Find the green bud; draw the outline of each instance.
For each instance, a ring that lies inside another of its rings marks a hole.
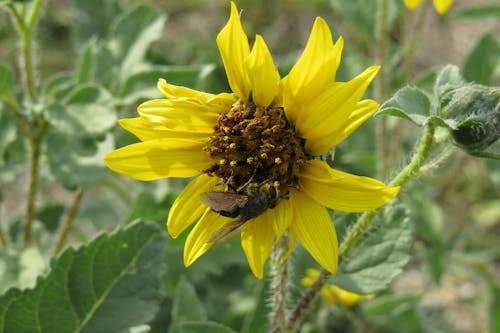
[[[478,155],[492,145],[500,136],[500,89],[475,84],[471,84],[447,91],[441,98],[440,103],[440,116],[447,119],[452,120],[457,124],[451,131],[454,140],[457,145],[469,153],[474,155]]]

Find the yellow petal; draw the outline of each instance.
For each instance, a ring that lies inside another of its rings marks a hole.
[[[202,133],[213,132],[213,128],[216,123],[219,116],[217,113],[204,112],[198,104],[187,101],[181,101],[172,102],[171,100],[163,99],[159,99],[155,100],[151,100],[143,103],[138,107],[138,113],[142,116],[148,118],[152,121],[161,123],[171,129],[183,131],[204,132]]]
[[[275,243],[280,239],[291,224],[293,220],[293,208],[289,199],[282,199],[278,205],[274,208],[267,211],[265,216],[269,224],[271,224],[273,228],[275,236]]]
[[[420,5],[420,4],[422,0],[404,0],[404,2],[406,6],[409,10],[413,10]]]
[[[359,212],[372,210],[386,204],[396,196],[399,191],[399,187],[388,187],[383,183],[377,180],[367,177],[357,176],[330,168],[326,163],[318,160],[311,160],[302,170],[300,176],[300,189],[316,201],[327,207],[337,210],[349,212]]]
[[[190,182],[183,190],[176,199],[170,209],[167,224],[167,228],[170,234],[173,238],[177,238],[182,232],[199,218],[203,214],[206,209],[206,206],[202,205],[199,199],[201,193],[212,190],[219,179],[215,177],[210,177],[206,174],[202,174]]]
[[[325,21],[318,17],[315,21],[308,41],[303,53],[291,70],[288,76],[283,79],[283,103],[288,118],[294,123],[299,123],[301,120],[301,114],[304,108],[330,85],[334,81],[336,72],[340,62],[343,45],[343,40],[341,37],[334,46],[331,33]]]
[[[296,124],[299,134],[306,139],[312,139],[326,135],[333,131],[337,131],[339,127],[344,127],[354,109],[380,68],[379,66],[373,66],[368,68],[362,73],[350,81],[345,83],[333,83],[319,96],[309,104],[307,115],[303,116],[301,122]]]
[[[264,267],[265,262],[269,256],[274,242],[274,232],[272,226],[272,221],[266,218],[266,213],[245,223],[242,228],[241,235],[241,243],[246,255],[250,267],[253,273],[257,278],[262,279],[263,275]]]
[[[185,139],[202,140],[207,141],[209,137],[213,132],[213,130],[209,130],[205,127],[198,128],[197,130],[174,130],[168,127],[162,122],[158,122],[146,117],[138,117],[134,118],[119,119],[119,124],[126,130],[132,133],[142,141],[145,141],[165,138],[176,139]]]
[[[311,198],[303,192],[297,191],[292,189],[290,192],[290,199],[294,208],[294,220],[290,228],[297,237],[302,245],[320,265],[333,274],[336,272],[338,263],[338,243],[336,233],[333,224],[326,208]]]
[[[314,156],[320,156],[325,154],[333,147],[342,141],[347,137],[366,121],[376,112],[380,105],[375,100],[364,100],[357,103],[353,110],[347,115],[339,118],[337,122],[331,122],[331,128],[327,131],[325,131],[325,136],[312,139],[306,141],[306,151]]]
[[[440,15],[444,15],[449,9],[453,3],[453,0],[433,0],[433,4],[436,10]]]
[[[207,208],[204,214],[196,224],[186,239],[184,251],[184,263],[186,267],[191,265],[194,261],[204,254],[214,243],[212,242],[208,242],[208,240],[213,234],[217,230],[230,221],[230,219],[222,216],[214,212]]]
[[[177,139],[158,139],[129,145],[111,152],[104,157],[104,162],[111,170],[139,180],[151,180],[168,177],[189,177],[197,175],[200,171],[209,167],[211,163],[206,153],[202,151],[204,144],[193,140]]]
[[[163,95],[175,102],[180,102],[187,101],[198,106],[198,109],[203,108],[204,111],[209,112],[213,112],[219,114],[228,110],[230,107],[236,100],[231,94],[223,93],[216,95],[195,90],[186,87],[169,84],[166,80],[160,79],[158,82],[158,88]]]
[[[248,71],[252,89],[252,97],[253,101],[257,106],[268,107],[277,95],[279,87],[279,76],[277,72],[271,55],[263,39],[260,35],[257,35],[252,51],[247,61]]]
[[[248,100],[251,88],[246,66],[245,61],[250,54],[250,50],[247,37],[243,30],[240,20],[238,11],[234,2],[231,2],[231,12],[229,20],[225,27],[221,30],[216,39],[226,72],[230,87],[235,94],[243,100]]]

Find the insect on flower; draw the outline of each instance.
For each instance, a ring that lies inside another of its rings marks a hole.
[[[237,218],[232,222],[227,224],[215,231],[208,240],[208,242],[216,242],[241,226],[246,222],[262,214],[268,209],[274,208],[280,202],[280,195],[277,186],[269,185],[268,183],[260,184],[251,183],[243,189],[233,192],[215,191],[205,192],[200,195],[200,201],[211,208],[215,212],[226,217]]]

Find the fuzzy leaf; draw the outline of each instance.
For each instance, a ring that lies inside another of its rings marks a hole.
[[[483,20],[489,18],[498,20],[500,17],[500,4],[489,3],[491,4],[485,4],[468,7],[460,9],[456,9],[449,13],[449,19],[468,19]]]
[[[66,99],[63,104],[51,104],[47,109],[47,118],[54,127],[61,132],[72,135],[87,136],[101,139],[116,123],[117,117],[113,105],[112,97],[108,91],[99,86],[91,84],[85,84],[79,86],[72,91]]]
[[[115,21],[110,36],[110,43],[108,46],[115,59],[121,63],[121,77],[125,78],[134,68],[138,64],[142,61],[150,44],[154,41],[160,38],[163,32],[163,27],[167,17],[153,8],[142,4]]]
[[[207,315],[205,310],[197,295],[193,285],[189,283],[185,277],[181,275],[180,281],[178,282],[173,301],[172,310],[172,319],[174,324],[193,321],[203,321],[207,320]]]
[[[130,327],[146,323],[153,318],[158,308],[160,300],[159,290],[164,269],[163,258],[165,239],[157,226],[138,222],[112,234],[101,235],[91,242],[77,250],[69,249],[51,262],[51,269],[47,276],[38,280],[34,289],[22,290],[12,289],[0,297],[0,333],[20,332],[25,333],[37,332],[46,333],[87,332],[91,333],[128,332]]]
[[[404,87],[382,105],[375,115],[377,116],[382,115],[390,115],[407,119],[420,126],[424,126],[428,119],[430,112],[431,104],[428,98],[423,91],[416,87]]]
[[[114,146],[114,142],[111,134],[108,134],[103,141],[97,141],[87,137],[68,134],[59,132],[50,134],[47,139],[47,154],[50,170],[60,184],[70,190],[74,190],[79,187],[87,188],[93,185],[100,180],[107,170],[102,160],[106,153],[112,150]]]
[[[464,85],[464,80],[462,76],[458,67],[453,65],[446,65],[438,74],[435,82],[434,89],[434,94],[437,99],[441,99],[441,96],[450,90],[458,88]]]
[[[500,39],[492,34],[487,32],[481,39],[479,39],[467,57],[463,67],[463,73],[465,78],[469,81],[474,81],[475,83],[487,85],[493,85],[499,83],[500,79],[498,72],[500,68],[499,56],[500,52]],[[496,72],[496,77],[494,76]]]
[[[360,240],[351,250],[348,255],[342,262],[339,267],[337,274],[333,279],[333,283],[346,290],[362,294],[366,294],[378,292],[387,288],[392,279],[398,275],[406,264],[409,259],[409,253],[411,233],[406,209],[401,206],[394,206],[392,205],[385,208],[383,214],[376,219],[373,229],[368,232],[368,236]]]

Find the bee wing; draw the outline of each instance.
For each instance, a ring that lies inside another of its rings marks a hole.
[[[221,239],[239,227],[245,223],[245,221],[243,221],[235,220],[225,225],[214,232],[207,241],[208,242],[212,243],[217,241]]]
[[[209,207],[216,212],[226,212],[230,213],[235,212],[235,213],[248,202],[249,198],[248,196],[241,194],[234,193],[228,192],[219,192],[213,191],[211,192],[205,192],[200,195],[200,201]]]

